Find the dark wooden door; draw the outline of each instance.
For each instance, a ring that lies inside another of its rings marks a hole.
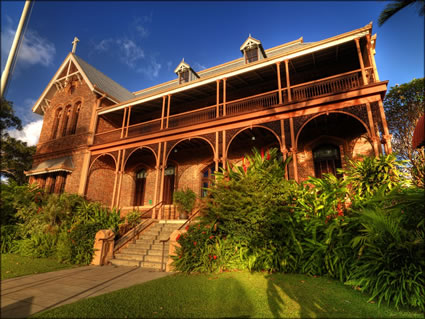
[[[146,182],[146,178],[137,178],[136,181],[135,193],[134,200],[134,206],[143,206],[144,204],[145,190]]]
[[[165,175],[164,178],[164,186],[163,203],[166,204],[172,204],[173,202],[174,182],[174,175]]]

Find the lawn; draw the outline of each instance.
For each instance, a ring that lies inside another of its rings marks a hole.
[[[75,265],[63,264],[59,263],[53,258],[42,258],[24,257],[14,254],[1,254],[1,278],[2,280],[21,276],[42,273],[48,272],[75,267]]]
[[[422,313],[406,310],[398,311],[385,305],[379,306],[375,303],[369,303],[366,295],[336,281],[324,277],[318,278],[308,277],[304,275],[236,272],[215,274],[187,275],[179,274],[173,275],[99,296],[82,300],[74,303],[34,315],[33,317],[52,318],[168,318],[185,317],[189,318],[234,317],[260,317],[264,318],[277,317],[289,318],[312,317],[347,318],[377,318],[381,317],[408,318],[424,318]]]

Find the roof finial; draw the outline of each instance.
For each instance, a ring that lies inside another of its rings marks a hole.
[[[74,37],[74,39],[72,43],[73,44],[72,53],[75,53],[77,45],[77,44],[79,41],[80,40],[76,37]]]
[[[249,33],[249,37],[251,37],[251,33]]]

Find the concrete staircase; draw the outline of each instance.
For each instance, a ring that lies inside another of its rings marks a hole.
[[[109,261],[111,264],[117,266],[131,266],[140,267],[158,270],[159,271],[165,268],[168,258],[169,242],[166,242],[164,246],[164,258],[163,255],[163,243],[159,240],[164,239],[168,239],[172,232],[180,227],[186,220],[169,220],[167,221],[161,221],[152,226],[151,228],[141,234],[140,238],[134,243],[130,243],[127,247],[122,249],[119,253],[115,254],[115,258]]]

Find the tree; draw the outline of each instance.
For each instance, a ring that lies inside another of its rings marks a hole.
[[[412,140],[413,134],[417,121],[424,113],[425,100],[424,97],[424,78],[419,79],[414,79],[410,82],[392,87],[386,96],[384,101],[384,105],[389,129],[393,135],[393,139],[392,143],[393,149],[401,159],[409,160],[411,164],[411,170],[412,176],[423,180],[424,176],[424,152],[423,148],[419,150],[412,150]]]
[[[378,19],[378,26],[382,26],[385,22],[395,14],[406,7],[412,5],[416,5],[418,8],[418,12],[420,16],[424,15],[425,4],[425,0],[394,0],[393,2],[389,3],[381,13]]]
[[[29,170],[32,165],[32,157],[34,154],[36,149],[34,146],[30,147],[25,143],[9,136],[6,129],[15,127],[19,130],[22,130],[22,124],[20,119],[15,115],[12,107],[13,103],[1,98],[0,118],[1,140],[0,156],[1,154],[0,171],[0,176],[14,180],[19,186],[27,182],[27,178],[24,173],[25,170]]]

